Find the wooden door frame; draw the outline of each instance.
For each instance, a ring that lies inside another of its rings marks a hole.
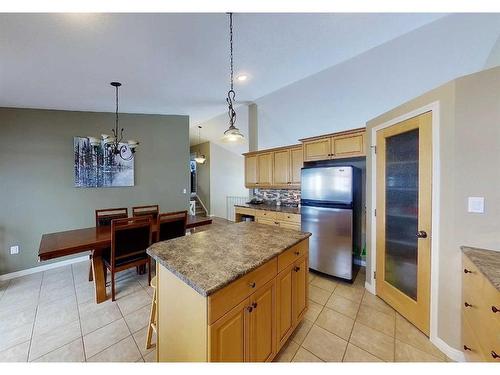
[[[377,172],[377,159],[375,151],[378,131],[430,111],[432,111],[432,190],[431,247],[430,314],[430,341],[449,355],[451,350],[456,352],[454,358],[463,354],[461,352],[451,347],[438,337],[438,305],[439,283],[439,231],[440,207],[440,102],[436,101],[402,115],[376,126],[371,129],[371,205],[372,211],[370,214],[371,221],[370,242],[371,277],[370,278],[371,283],[365,282],[365,288],[371,293],[376,295],[376,291],[374,275],[374,271],[376,271],[376,232],[377,232],[375,211],[377,200]]]

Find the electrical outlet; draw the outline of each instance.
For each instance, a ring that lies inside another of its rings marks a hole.
[[[10,249],[10,253],[11,255],[18,254],[19,252],[19,246],[17,245],[13,246],[11,246]]]
[[[485,201],[484,197],[468,197],[468,212],[471,213],[484,213],[485,207]]]
[[[187,189],[184,188],[183,190],[183,194],[186,194],[187,193]]]

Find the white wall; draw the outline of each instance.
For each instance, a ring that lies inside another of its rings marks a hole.
[[[259,138],[258,143],[260,149],[296,143],[299,138],[364,126],[366,121],[429,90],[455,78],[483,69],[500,34],[500,14],[455,14],[441,19],[368,51],[349,60],[292,84],[256,100],[258,107]],[[499,64],[500,57],[489,59]]]
[[[211,196],[210,200],[211,214],[217,217],[227,218],[226,196],[248,196],[248,191],[244,186],[244,157],[228,150],[214,143],[210,143],[211,170],[210,171],[210,186]]]

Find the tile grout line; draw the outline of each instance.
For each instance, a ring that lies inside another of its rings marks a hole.
[[[341,362],[344,362],[345,355],[347,351],[348,346],[349,346],[353,330],[357,320],[360,308],[361,308],[362,301],[366,292],[366,290],[363,290],[363,294],[360,301],[358,305],[358,310],[357,308],[356,314],[354,318],[353,326],[349,335],[349,339],[348,337],[346,348],[342,357]]]
[[[30,338],[30,342],[26,360],[26,362],[29,362],[29,360],[31,352],[32,344],[34,333],[35,326],[38,314],[38,310],[40,302],[40,296],[44,278],[45,276],[45,271],[43,271],[41,279],[39,289],[35,314],[35,319],[34,317],[33,324]]]
[[[80,337],[82,344],[83,352],[83,356],[84,362],[87,362],[87,358],[85,348],[85,344],[83,338],[83,332],[82,328],[81,321],[80,309],[76,292],[76,287],[74,270],[73,269],[73,265],[71,265],[71,269],[73,280],[76,304],[77,305],[78,319],[80,329],[81,337]]]

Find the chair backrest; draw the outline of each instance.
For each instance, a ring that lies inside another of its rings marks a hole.
[[[96,227],[111,226],[111,221],[114,219],[128,218],[128,208],[111,208],[109,209],[100,209],[95,211]]]
[[[158,220],[158,241],[163,241],[171,239],[178,237],[184,236],[186,232],[187,211],[178,211],[180,212],[163,213],[159,215]]]
[[[152,219],[149,217],[137,217],[135,218],[115,219],[111,221],[111,233],[112,237],[111,250],[111,265],[114,266],[116,260],[123,258],[131,257],[135,255],[139,256],[146,253],[146,249],[152,244]]]
[[[140,206],[132,207],[132,217],[148,216],[152,218],[155,222],[157,220],[159,212],[159,205],[149,205],[145,206]]]

